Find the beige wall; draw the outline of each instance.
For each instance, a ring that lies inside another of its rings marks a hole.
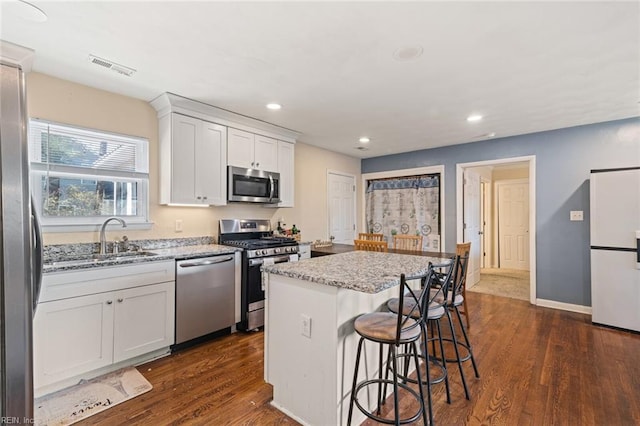
[[[492,177],[493,181],[515,179],[525,179],[529,177],[529,173],[528,164],[523,167],[515,168],[497,168],[493,170]]]
[[[272,209],[250,204],[234,204],[229,206],[204,208],[169,207],[158,205],[158,128],[156,112],[147,102],[77,84],[38,73],[28,73],[27,78],[27,96],[29,116],[72,125],[147,138],[149,142],[150,168],[150,219],[154,224],[151,230],[125,230],[119,234],[112,230],[116,237],[125,234],[131,239],[169,238],[217,235],[218,220],[232,218],[270,219],[275,223],[281,216],[289,228],[295,223],[302,231],[303,240],[327,238],[326,169],[336,170],[356,175],[356,182],[360,181],[360,160],[300,143],[296,144],[295,165],[296,177],[295,208]],[[80,232],[76,233],[44,233],[45,244],[54,244],[74,242],[90,242],[98,240],[97,232]],[[183,221],[183,232],[175,233],[175,222],[178,218]],[[358,204],[358,215],[361,208]]]
[[[324,240],[329,239],[328,226],[327,181],[327,171],[334,171],[355,176],[356,186],[356,218],[360,217],[362,209],[361,202],[361,176],[360,159],[347,156],[306,144],[298,143],[295,149],[295,173],[296,177],[295,198],[296,209],[280,209],[274,219],[283,218],[288,227],[294,224],[301,229],[303,240],[312,241],[317,239]]]

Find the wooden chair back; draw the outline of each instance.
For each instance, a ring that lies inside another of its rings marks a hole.
[[[458,243],[456,247],[456,255],[464,258],[464,257],[468,258],[470,254],[470,250],[471,242],[467,242],[463,243]],[[466,272],[466,267],[465,269],[465,274]],[[461,277],[456,277],[459,278]]]
[[[462,281],[461,292],[464,298],[463,309],[460,313],[465,316],[467,327],[468,330],[470,326],[469,314],[467,305],[466,288],[466,278],[469,262],[471,242],[467,242],[463,243],[458,243],[456,247],[456,255],[465,260],[464,268],[458,268],[458,274],[464,274],[464,276],[460,276],[456,277],[456,281]]]
[[[386,241],[376,241],[356,239],[354,241],[355,249],[358,250],[369,251],[384,252],[388,252],[388,245]]]
[[[361,240],[380,241],[384,241],[384,237],[383,234],[375,233],[359,233],[358,239]]]
[[[395,235],[393,238],[393,248],[396,249],[419,252],[422,251],[423,238],[422,236],[402,235]]]

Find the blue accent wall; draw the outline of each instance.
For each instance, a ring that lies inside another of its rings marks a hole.
[[[640,166],[640,118],[628,119],[536,133],[365,159],[361,163],[362,174],[368,173],[437,165],[445,165],[445,224],[446,228],[445,245],[450,249],[456,245],[456,164],[462,163],[536,155],[536,218],[537,298],[585,306],[591,306],[589,232],[589,173],[593,169]],[[570,210],[583,210],[585,214],[583,222],[569,222]]]

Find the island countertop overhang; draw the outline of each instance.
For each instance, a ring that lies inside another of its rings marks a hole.
[[[398,285],[400,281],[400,276],[403,272],[407,277],[418,276],[427,272],[430,263],[435,264],[443,264],[448,262],[449,258],[410,255],[404,254],[358,251],[314,258],[301,261],[262,266],[262,272],[284,276],[325,285],[373,294]]]

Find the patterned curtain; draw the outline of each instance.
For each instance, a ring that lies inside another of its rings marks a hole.
[[[391,246],[394,234],[423,235],[423,250],[440,251],[440,224],[439,175],[424,175],[426,176],[404,178],[377,180],[369,181],[366,196],[366,210],[367,232],[384,234],[385,238]]]

